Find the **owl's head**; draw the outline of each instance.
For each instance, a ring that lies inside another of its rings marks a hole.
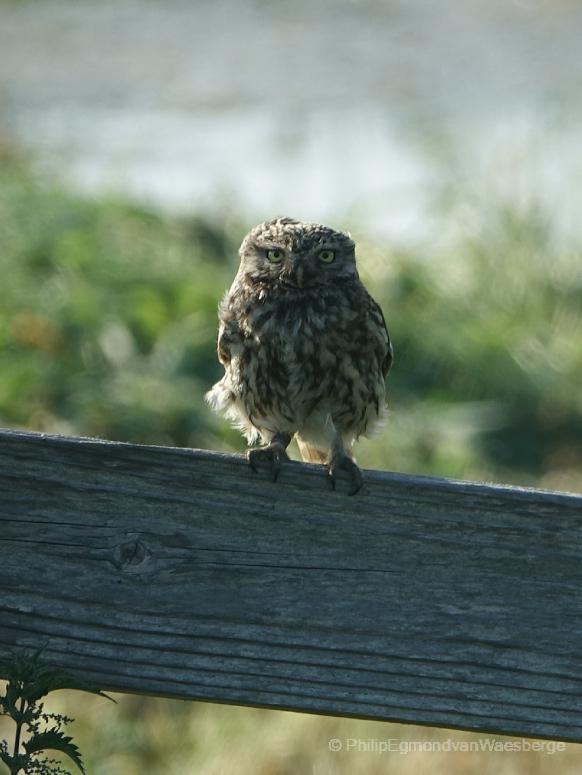
[[[350,235],[320,224],[308,223],[285,217],[281,217],[260,224],[252,229],[243,240],[240,250],[241,266],[239,272],[252,282],[274,284],[287,289],[299,289],[319,287],[345,279],[353,279],[358,277],[355,260],[355,244]]]

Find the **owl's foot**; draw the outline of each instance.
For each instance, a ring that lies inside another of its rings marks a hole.
[[[291,461],[285,451],[291,440],[291,435],[282,433],[274,436],[270,444],[266,446],[248,450],[247,457],[250,466],[253,471],[258,472],[257,464],[263,462],[270,463],[272,481],[275,482],[279,475],[283,463]]]
[[[347,473],[351,481],[351,488],[347,494],[354,495],[360,491],[363,486],[363,476],[361,471],[353,459],[344,454],[337,457],[333,457],[328,466],[329,479],[332,489],[336,490],[336,483],[337,475],[340,470]]]

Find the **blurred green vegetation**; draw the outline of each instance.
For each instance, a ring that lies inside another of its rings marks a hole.
[[[116,694],[117,706],[95,697],[79,698],[75,692],[59,692],[50,698],[50,710],[75,715],[76,719],[69,729],[82,754],[89,775],[355,775],[495,775],[579,775],[582,746],[570,743],[549,753],[526,751],[496,753],[486,748],[494,742],[523,744],[521,739],[509,737],[371,721],[300,714],[282,711],[148,698]],[[330,751],[329,740],[341,740],[342,751]],[[378,753],[378,744],[391,745],[391,752]],[[463,745],[473,750],[446,750]],[[353,741],[357,741],[364,750],[356,750]],[[4,733],[0,717],[0,736]],[[432,743],[435,751],[426,751]]]
[[[3,279],[3,301],[0,312],[0,423],[48,431],[77,433],[140,442],[211,446],[213,429],[218,425],[204,407],[202,395],[220,371],[215,355],[217,297],[233,272],[229,257],[235,251],[224,231],[196,219],[171,220],[123,202],[83,200],[55,185],[31,177],[29,167],[5,149],[0,180],[0,269]]]
[[[243,450],[243,439],[206,408],[202,395],[222,372],[215,356],[216,304],[235,274],[237,246],[248,224],[213,224],[198,218],[165,217],[127,202],[81,198],[57,182],[33,174],[27,161],[6,144],[0,147],[0,267],[3,291],[0,309],[0,423],[4,425],[141,442]],[[397,356],[388,386],[391,418],[377,437],[358,446],[359,461],[369,467],[581,490],[582,470],[582,257],[578,247],[559,241],[541,210],[469,198],[464,191],[454,190],[443,197],[439,214],[445,235],[437,244],[423,246],[417,253],[359,242],[362,278],[385,309]]]

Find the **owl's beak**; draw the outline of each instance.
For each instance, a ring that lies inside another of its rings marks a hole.
[[[300,263],[295,262],[292,267],[291,271],[289,273],[289,278],[290,282],[300,288],[304,287],[305,275],[305,270],[304,266]]]
[[[304,267],[300,265],[296,267],[294,274],[296,283],[298,287],[302,288],[304,284]]]

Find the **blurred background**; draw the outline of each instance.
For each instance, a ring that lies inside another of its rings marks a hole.
[[[582,491],[582,6],[574,0],[265,0],[0,0],[0,425],[131,441],[242,451],[244,441],[204,407],[203,394],[222,373],[215,356],[217,302],[234,277],[239,240],[254,223],[281,213],[350,230],[358,243],[361,276],[384,308],[397,355],[387,389],[392,417],[379,437],[359,444],[358,459],[364,467]],[[418,740],[477,739],[474,734],[123,696],[117,706],[69,695],[56,698],[56,707],[79,719],[72,728],[93,775],[256,773],[263,775],[408,772],[457,773],[580,772],[582,750],[571,744],[564,753],[333,754],[326,743],[330,737]]]

